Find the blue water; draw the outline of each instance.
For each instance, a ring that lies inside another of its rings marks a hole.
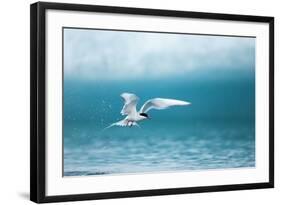
[[[184,76],[171,80],[167,79],[155,80],[135,79],[131,81],[108,81],[69,79],[64,79],[64,176],[71,176],[132,173],[168,171],[195,170],[255,167],[255,87],[254,72],[242,71],[242,74],[239,69],[234,73],[219,73],[215,75],[204,76],[204,74],[192,77]],[[141,128],[134,127],[130,128],[115,127],[102,131],[106,126],[121,119],[120,112],[123,102],[119,95],[123,92],[133,92],[140,97],[139,107],[148,99],[155,97],[172,98],[190,101],[192,105],[184,107],[173,107],[163,111],[153,110],[149,111],[152,120],[140,122]]]

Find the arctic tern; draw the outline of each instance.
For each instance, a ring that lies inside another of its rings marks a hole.
[[[158,98],[154,98],[146,101],[143,105],[139,111],[138,112],[136,108],[139,98],[139,97],[132,93],[122,93],[121,96],[124,100],[124,105],[121,111],[121,115],[126,116],[124,119],[117,122],[113,123],[104,129],[107,129],[114,126],[120,126],[124,127],[129,126],[129,127],[134,126],[139,126],[136,122],[140,121],[147,119],[151,119],[150,118],[147,113],[149,110],[154,109],[162,110],[172,106],[180,106],[189,105],[192,103],[188,102],[174,99]]]

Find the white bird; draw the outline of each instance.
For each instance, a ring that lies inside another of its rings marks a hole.
[[[121,111],[121,115],[127,115],[124,119],[114,123],[107,127],[105,129],[109,128],[113,126],[123,126],[121,127],[130,126],[138,126],[137,122],[140,121],[147,119],[151,119],[150,118],[147,113],[149,110],[154,109],[159,109],[157,110],[165,109],[171,106],[180,106],[189,105],[192,103],[188,102],[174,99],[156,98],[151,99],[145,102],[139,111],[138,112],[136,108],[139,98],[139,97],[132,93],[122,93],[121,96],[124,100],[124,105]]]

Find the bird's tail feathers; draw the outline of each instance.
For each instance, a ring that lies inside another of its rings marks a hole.
[[[131,127],[132,126],[136,126],[140,128],[140,126],[135,122],[128,122],[128,121],[124,119],[122,120],[121,120],[117,122],[111,124],[102,130],[104,131],[114,126],[126,127],[127,126]]]

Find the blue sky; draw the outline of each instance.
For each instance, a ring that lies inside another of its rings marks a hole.
[[[149,33],[139,32],[109,31],[97,30],[75,29],[64,29],[64,69],[65,77],[74,78],[105,80],[118,80],[144,78],[158,79],[164,77],[169,77],[185,75],[193,75],[197,73],[211,73],[212,71],[245,70],[254,70],[255,66],[255,38],[196,35],[170,34]]]

